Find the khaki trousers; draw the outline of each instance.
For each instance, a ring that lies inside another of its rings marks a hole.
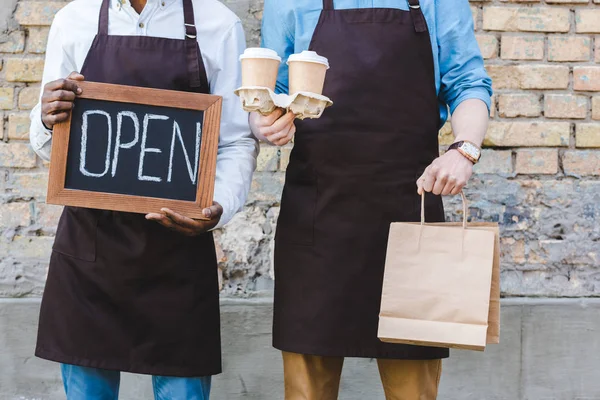
[[[285,389],[285,400],[337,400],[344,358],[340,357],[323,357],[283,352]],[[386,400],[435,400],[437,396],[442,364],[442,360],[393,360],[381,359],[377,361]]]

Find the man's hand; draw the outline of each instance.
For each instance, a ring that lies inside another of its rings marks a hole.
[[[223,213],[223,209],[222,206],[215,202],[212,207],[202,210],[205,217],[210,218],[210,220],[194,220],[176,213],[169,209],[165,208],[161,209],[161,213],[151,213],[146,215],[146,219],[149,220],[155,221],[168,228],[187,236],[197,236],[207,232],[215,227],[218,223]]]
[[[436,195],[455,195],[460,193],[471,177],[473,172],[473,163],[466,158],[456,150],[451,150],[435,160],[425,171],[421,177],[417,180],[418,192],[420,195],[424,192],[432,192]]]
[[[47,83],[45,86],[41,101],[41,109],[42,121],[46,128],[53,129],[54,125],[64,121],[68,119],[69,113],[73,107],[73,103],[77,95],[81,94],[82,90],[77,83],[84,80],[84,76],[76,72],[72,72],[66,79],[62,79]]]
[[[288,143],[293,139],[296,129],[294,122],[295,118],[294,114],[290,112],[284,114],[284,110],[278,109],[266,116],[264,116],[256,112],[251,113],[250,118],[250,125],[255,136],[260,140],[267,141],[278,146],[283,146]]]

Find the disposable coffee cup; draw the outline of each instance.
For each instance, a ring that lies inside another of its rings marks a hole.
[[[289,78],[290,94],[294,94],[300,92],[308,92],[321,95],[323,91],[327,71],[329,68],[329,63],[327,58],[320,56],[315,51],[303,51],[302,53],[291,55],[288,60],[289,72]]]
[[[243,87],[250,87],[254,86],[261,87],[265,87],[275,91],[275,88],[281,59],[274,50],[263,48],[248,48],[240,58],[242,65],[242,83]]]

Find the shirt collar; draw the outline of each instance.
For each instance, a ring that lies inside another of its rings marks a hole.
[[[176,1],[181,1],[179,0],[147,0],[147,4],[148,6],[152,6],[156,5],[161,7],[165,7]],[[131,4],[129,0],[112,0],[112,4],[114,8],[115,7],[127,6],[131,7]]]

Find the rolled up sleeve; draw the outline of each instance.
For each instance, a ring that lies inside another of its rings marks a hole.
[[[451,114],[464,101],[470,99],[478,99],[484,102],[491,109],[492,82],[485,69],[483,59],[475,36],[472,15],[468,0],[438,0],[436,4],[436,16],[437,38],[439,50],[439,63],[441,79],[439,97],[450,109]]]

